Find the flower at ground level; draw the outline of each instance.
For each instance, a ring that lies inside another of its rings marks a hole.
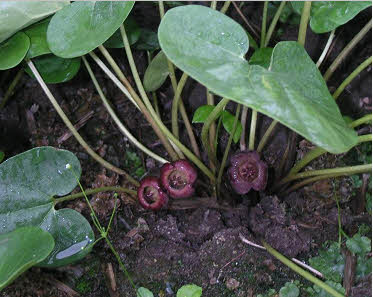
[[[154,210],[158,210],[167,204],[168,200],[167,194],[161,189],[158,178],[150,176],[145,178],[141,180],[137,193],[139,201],[143,208],[148,209]]]
[[[260,160],[259,154],[255,151],[240,151],[232,156],[228,170],[229,179],[232,187],[238,194],[245,194],[249,192],[252,188],[257,191],[261,191],[265,189],[267,182],[267,174],[268,168],[266,163]]]
[[[194,184],[197,178],[197,172],[195,168],[186,160],[179,160],[171,163],[167,163],[162,166],[161,171],[160,181],[162,186],[167,192],[170,197],[175,198],[187,198],[194,194]]]

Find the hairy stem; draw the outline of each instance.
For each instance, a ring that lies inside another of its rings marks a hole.
[[[142,86],[136,67],[132,54],[126,33],[122,24],[120,28],[126,52],[129,63],[134,76],[140,88],[140,92],[146,106],[153,117],[157,124],[165,135],[188,157],[197,167],[213,181],[215,181],[215,176],[198,158],[173,135],[163,123],[157,115],[148,98]]]
[[[264,47],[267,47],[268,45],[274,30],[277,24],[279,18],[285,5],[286,5],[287,1],[281,1],[281,3],[278,8],[276,12],[268,29],[268,32],[267,32],[264,44]]]
[[[266,33],[267,15],[268,5],[268,1],[264,1],[263,11],[262,22],[261,33],[260,46],[262,49],[265,45]]]
[[[24,73],[24,69],[22,67],[17,73],[13,80],[12,81],[4,95],[3,99],[0,104],[0,110],[3,109],[6,104],[8,100],[13,94],[13,92]]]
[[[143,144],[136,139],[124,125],[117,116],[109,103],[102,90],[89,64],[84,56],[82,56],[83,61],[100,97],[103,102],[104,105],[121,132],[138,148],[146,154],[161,163],[161,164],[168,163],[168,161],[160,156],[154,153],[143,145]]]
[[[65,114],[41,77],[31,60],[26,60],[27,63],[44,92],[63,121],[73,135],[80,144],[87,152],[90,156],[106,168],[126,177],[130,183],[138,187],[139,183],[126,172],[123,170],[106,161],[95,152],[91,148],[84,140],[77,131]]]
[[[222,177],[224,170],[225,166],[228,156],[231,146],[235,132],[236,132],[238,121],[241,105],[239,104],[237,104],[237,106],[234,123],[232,131],[228,140],[227,146],[226,147],[224,153],[219,170],[217,180],[217,192],[219,196],[220,194],[220,189]]]
[[[117,192],[123,192],[132,195],[136,197],[137,193],[137,191],[121,187],[115,186],[108,186],[106,187],[102,187],[98,188],[90,189],[84,191],[87,196],[102,192],[106,192],[110,191]],[[79,198],[84,197],[84,193],[80,191],[80,193],[73,194],[58,198],[54,198],[54,205],[66,201],[74,200]]]
[[[248,107],[244,106],[243,109],[241,116],[242,134],[241,133],[240,144],[240,150],[242,151],[246,150],[246,124],[248,111]]]
[[[267,129],[265,133],[260,141],[258,146],[257,148],[257,152],[261,152],[265,146],[271,135],[278,123],[278,121],[274,120],[273,119],[270,125]]]
[[[249,141],[249,150],[254,150],[255,142],[256,127],[257,119],[257,115],[258,115],[257,111],[253,110],[252,109],[251,122],[250,130]]]
[[[263,246],[264,246],[269,253],[275,257],[284,264],[297,273],[309,281],[313,283],[323,289],[330,294],[335,297],[344,297],[344,296],[331,287],[314,276],[310,273],[300,267],[284,256],[274,249],[264,241],[262,241]]]
[[[335,35],[335,30],[331,31],[331,32],[326,44],[322,53],[316,64],[317,67],[319,68],[326,56],[332,43],[333,39]]]
[[[312,1],[305,1],[304,4],[301,16],[300,24],[299,28],[298,39],[298,43],[300,43],[304,48],[305,43],[307,28],[310,15]]]
[[[332,97],[336,100],[343,91],[348,84],[362,71],[372,63],[372,56],[371,56],[358,66],[342,83],[334,93]]]
[[[372,27],[372,20],[370,20],[361,30],[346,46],[342,51],[337,57],[327,70],[324,75],[324,81],[328,81],[336,69],[357,44],[369,31]]]

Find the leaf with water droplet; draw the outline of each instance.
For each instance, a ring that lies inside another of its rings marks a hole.
[[[81,173],[80,163],[74,154],[65,150],[60,150],[50,147],[38,147],[15,156],[0,164],[0,222],[0,234],[4,234],[25,226],[38,226],[47,231],[52,235],[56,243],[54,250],[43,262],[39,263],[40,266],[55,267],[65,265],[84,257],[91,249],[90,243],[95,239],[91,226],[83,216],[74,210],[70,209],[55,210],[53,197],[66,195],[72,191],[76,186]],[[80,243],[79,249],[73,247],[76,243]],[[71,164],[71,169],[66,168],[66,164]]]

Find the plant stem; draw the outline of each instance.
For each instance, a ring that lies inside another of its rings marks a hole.
[[[241,116],[242,134],[241,133],[240,144],[240,150],[242,151],[246,150],[246,124],[248,111],[248,107],[244,106],[243,109]]]
[[[109,103],[102,90],[92,70],[85,57],[83,55],[82,57],[83,61],[100,97],[103,102],[104,106],[105,106],[111,117],[118,127],[121,132],[138,148],[146,154],[148,155],[162,164],[170,162],[155,153],[154,153],[143,145],[143,144],[136,139],[124,125],[117,116]]]
[[[100,45],[99,48],[120,79],[126,86],[126,88],[116,77],[96,55],[92,52],[88,53],[100,67],[110,78],[125,95],[132,97],[136,105],[140,110],[143,114],[145,118],[152,127],[154,131],[159,138],[172,160],[177,160],[178,156],[165,136],[162,132],[160,128],[155,121],[140,98],[130,84],[119,67],[112,58],[105,48]]]
[[[210,7],[215,10],[216,10],[217,2],[218,1],[215,0],[211,1],[211,3]]]
[[[153,101],[153,104],[156,112],[159,117],[162,115],[160,115],[160,111],[159,109],[157,96],[155,91],[152,91],[151,93]],[[150,64],[152,59],[152,55],[150,51],[147,51],[148,62],[148,66]]]
[[[106,168],[126,177],[128,181],[137,187],[139,186],[139,183],[126,172],[110,163],[105,160],[96,153],[91,148],[84,140],[77,131],[65,114],[41,77],[31,60],[26,60],[26,62],[30,68],[39,84],[57,112],[65,124],[76,139],[93,159],[94,159]]]
[[[330,294],[335,297],[344,297],[344,296],[331,287],[314,276],[310,273],[300,267],[284,256],[274,249],[264,241],[262,241],[263,246],[264,246],[269,253],[275,257],[284,264],[297,273],[309,281],[313,283],[323,289]]]
[[[3,99],[0,104],[0,110],[3,109],[8,100],[13,94],[13,92],[18,83],[22,77],[24,73],[24,69],[22,67],[17,73],[13,80],[12,81],[4,95]]]
[[[266,33],[267,15],[268,5],[268,1],[264,1],[263,13],[262,20],[261,35],[260,44],[260,48],[263,48],[265,45]]]
[[[256,31],[253,27],[248,21],[246,17],[245,17],[240,9],[240,8],[236,3],[235,1],[232,1],[232,3],[235,8],[237,12],[251,31],[255,36],[256,38],[260,38],[260,37]],[[243,4],[242,2],[241,4]]]
[[[344,59],[352,50],[356,45],[369,31],[372,27],[372,18],[361,30],[346,46],[342,51],[337,57],[327,70],[324,75],[324,80],[327,82],[334,72]]]
[[[334,93],[332,97],[336,100],[343,91],[344,89],[357,75],[372,63],[372,56],[371,56],[358,66],[342,83]]]
[[[253,110],[252,109],[251,122],[250,130],[249,141],[249,150],[254,150],[255,142],[256,127],[257,119],[257,115],[258,115],[257,111]]]
[[[112,191],[115,192],[123,192],[132,195],[136,197],[137,193],[137,191],[121,187],[113,186],[108,186],[106,187],[102,187],[98,188],[90,189],[84,191],[87,196],[90,195],[102,192]],[[81,193],[72,194],[59,198],[54,198],[54,205],[55,205],[62,202],[67,201],[73,200],[79,198],[84,197],[84,192],[79,192]]]
[[[319,68],[323,61],[326,56],[327,52],[328,52],[331,45],[334,37],[335,35],[335,30],[332,30],[330,34],[324,49],[321,55],[316,64],[317,67]]]
[[[278,123],[278,121],[274,120],[273,119],[270,125],[267,129],[261,140],[260,140],[259,144],[257,148],[257,152],[261,152],[262,150],[265,146],[275,128]]]
[[[205,122],[202,128],[201,137],[202,143],[208,155],[210,161],[212,161],[216,166],[217,162],[216,157],[213,152],[212,148],[210,147],[209,142],[208,134],[210,126],[220,115],[222,111],[225,107],[229,101],[229,99],[223,98],[215,107],[209,115],[205,121]]]
[[[268,29],[268,31],[266,35],[266,38],[264,43],[264,47],[267,47],[271,38],[273,32],[280,16],[282,12],[282,11],[285,6],[287,2],[288,1],[281,1],[281,3],[276,12]]]
[[[172,110],[171,114],[172,122],[172,132],[179,140],[179,136],[178,117],[178,109],[181,97],[181,93],[186,82],[188,78],[188,75],[184,72],[177,85],[172,103]]]
[[[149,111],[153,117],[157,124],[165,135],[188,157],[197,167],[213,181],[215,181],[215,177],[213,173],[186,147],[173,135],[163,123],[157,115],[148,98],[142,86],[136,67],[132,54],[126,33],[122,24],[120,28],[126,52],[129,63],[135,79],[140,88],[140,92]]]
[[[219,170],[217,180],[217,191],[218,195],[220,195],[220,191],[221,181],[225,166],[228,156],[231,146],[235,132],[236,132],[239,115],[241,106],[240,104],[237,104],[237,106],[234,123],[232,131],[228,140],[227,146],[226,147],[224,153]]]
[[[356,120],[349,124],[350,127],[353,128],[357,127],[363,124],[368,123],[372,121],[372,114],[368,114],[364,116],[363,117]]]
[[[304,48],[305,43],[306,35],[307,28],[310,15],[312,1],[305,1],[304,4],[301,16],[300,24],[299,28],[298,39],[298,43],[300,43]]]
[[[216,150],[215,146],[216,132],[216,127],[215,122],[212,122],[209,129],[209,144],[216,159]],[[215,105],[214,98],[213,94],[209,92],[209,91],[206,87],[206,94],[207,104],[210,105],[214,106]],[[212,171],[215,173],[216,169],[216,167],[214,163],[210,160],[209,164]]]
[[[221,12],[224,14],[226,13],[231,3],[231,1],[225,1],[224,5],[223,6],[220,11]]]

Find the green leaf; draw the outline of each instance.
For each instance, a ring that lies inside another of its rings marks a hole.
[[[249,64],[252,65],[258,65],[263,67],[264,68],[268,69],[270,65],[273,49],[274,48],[259,48],[254,52],[249,61]]]
[[[31,267],[44,260],[54,248],[54,238],[47,232],[38,227],[28,226],[30,227],[25,227],[19,228],[12,232],[0,235],[0,291],[7,286],[21,274]]]
[[[223,126],[227,132],[231,135],[233,132],[235,118],[236,117],[227,111],[223,111],[222,116],[222,120]],[[242,131],[242,125],[238,120],[237,125],[237,126],[233,139],[233,140],[236,144],[240,139]]]
[[[154,58],[149,65],[145,72],[143,81],[144,87],[147,92],[154,91],[155,91],[159,88],[160,88],[167,78],[169,74],[169,72],[167,58],[161,50]]]
[[[314,285],[313,288],[307,288],[307,292],[308,292],[310,296],[315,297],[332,297],[334,296],[328,293],[323,289],[319,287],[316,285]],[[345,292],[345,290],[340,283],[338,283],[327,280],[325,283],[336,290],[336,291],[340,293],[344,296]]]
[[[246,33],[248,37],[250,47],[251,47],[255,50],[257,50],[259,47],[256,42],[255,40],[250,33],[245,30]]]
[[[54,196],[62,196],[71,192],[77,186],[77,180],[81,173],[81,168],[78,160],[74,154],[68,151],[60,150],[50,147],[37,147],[8,159],[0,165],[0,234],[7,233],[24,226],[38,226],[47,231],[52,235],[55,241],[55,246],[51,254],[39,266],[53,267],[62,266],[82,258],[90,252],[92,245],[89,244],[95,239],[89,222],[79,213],[71,209],[54,210]],[[67,168],[67,164],[71,165],[72,169]]]
[[[31,26],[24,31],[24,32],[30,39],[30,46],[29,50],[27,54],[27,58],[29,59],[42,55],[46,54],[51,53],[47,43],[46,36],[48,26],[50,19],[47,19]]]
[[[202,296],[202,288],[196,285],[192,284],[188,285],[185,285],[180,288],[177,293],[176,297],[198,297]]]
[[[153,293],[148,289],[143,287],[141,287],[137,289],[137,297],[154,297]]]
[[[63,7],[69,4],[69,1],[0,1],[0,43],[6,39],[11,36],[18,31],[40,20],[45,18],[50,15],[59,10]]]
[[[79,71],[81,62],[80,57],[70,59],[66,59],[62,58],[52,55],[46,55],[33,59],[33,63],[46,83],[60,83],[65,82],[73,78]],[[25,70],[31,77],[35,77],[34,76],[30,68],[27,66]]]
[[[325,277],[327,279],[334,281],[338,283],[342,281],[344,271],[345,259],[341,254],[339,246],[337,242],[331,242],[329,249],[321,249],[319,252],[319,256],[314,257],[309,259],[309,262],[311,266],[322,273]]]
[[[0,151],[0,164],[2,162],[5,156],[5,155],[3,151]]]
[[[310,25],[312,30],[316,33],[324,33],[329,32],[346,23],[352,19],[360,12],[366,8],[372,5],[372,1],[316,1],[312,2],[311,11]],[[304,3],[303,1],[292,1],[291,4],[296,12],[300,14],[302,10]]]
[[[293,283],[289,282],[287,282],[284,287],[281,288],[279,292],[279,297],[298,297],[300,293],[300,291],[298,287]]]
[[[25,57],[30,46],[30,41],[27,35],[21,32],[19,32],[4,42],[0,44],[0,70],[5,70],[17,66]]]
[[[160,47],[158,39],[157,33],[154,32],[147,29],[141,29],[141,32],[139,40],[134,44],[135,49],[140,50],[154,51],[159,49]]]
[[[83,1],[81,2],[77,1],[57,12],[52,18],[49,25],[47,33],[47,39],[49,47],[55,55],[65,58],[71,58],[81,56],[91,51],[106,41],[120,26],[124,21],[130,12],[134,4],[134,1]]]
[[[161,22],[158,32],[160,44],[167,57],[179,68],[217,94],[254,109],[278,121],[327,151],[333,153],[342,153],[347,151],[356,144],[358,140],[356,132],[347,126],[318,69],[305,50],[299,43],[290,41],[278,43],[273,51],[271,63],[269,71],[257,65],[249,65],[244,57],[249,45],[247,35],[240,25],[228,17],[221,13],[206,7],[193,5],[187,5],[169,10]]]
[[[346,241],[346,245],[349,250],[353,253],[359,255],[363,255],[363,256],[367,253],[371,251],[371,241],[368,237],[364,236],[359,235],[361,234],[356,233],[352,238],[350,238]]]
[[[196,110],[193,116],[192,123],[204,123],[208,117],[215,107],[216,106],[210,105],[202,105]]]
[[[141,33],[141,31],[138,25],[134,19],[130,16],[128,16],[124,22],[124,25],[126,32],[130,45],[132,45],[138,41],[140,37]],[[124,46],[122,36],[120,30],[119,28],[106,42],[105,40],[104,46],[107,48],[123,48]]]

